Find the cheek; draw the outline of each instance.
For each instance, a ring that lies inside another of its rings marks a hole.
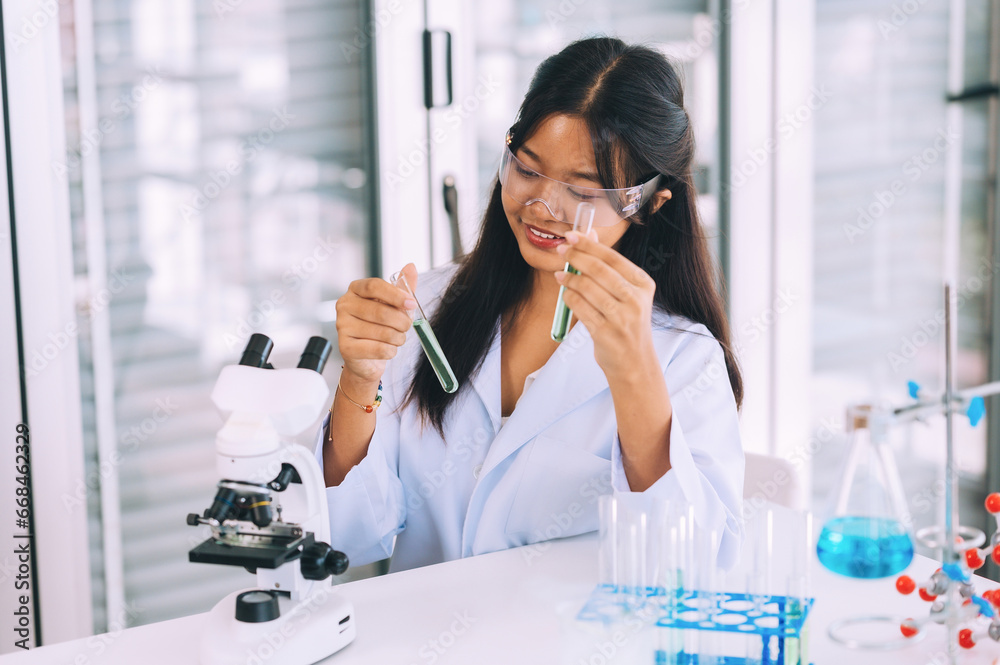
[[[519,207],[511,205],[505,198],[502,203],[504,212],[509,224],[512,228],[516,225]]]
[[[600,243],[611,248],[623,237],[629,226],[629,222],[623,220],[614,226],[597,228],[598,239]]]

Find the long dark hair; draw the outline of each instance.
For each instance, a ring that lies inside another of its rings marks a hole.
[[[664,311],[705,325],[723,348],[732,391],[739,407],[743,399],[742,377],[730,342],[730,331],[716,274],[698,216],[691,169],[694,155],[693,131],[683,104],[682,86],[676,70],[662,54],[645,46],[628,45],[615,38],[592,38],[575,42],[543,62],[537,69],[511,131],[511,151],[516,151],[544,120],[556,114],[581,118],[590,130],[599,178],[605,188],[630,187],[660,174],[658,189],[670,189],[672,197],[653,213],[649,202],[636,215],[614,249],[652,275],[657,285],[653,303]],[[533,269],[524,261],[503,209],[500,183],[495,181],[476,247],[463,261],[450,283],[431,322],[463,390],[481,365],[494,340],[499,320],[511,325],[529,294],[533,281]],[[428,360],[422,355],[404,403],[416,400],[421,414],[443,435],[445,414],[456,395],[443,392]]]

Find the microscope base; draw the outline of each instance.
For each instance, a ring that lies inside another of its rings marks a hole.
[[[273,663],[285,665],[311,665],[342,649],[355,638],[356,632],[352,604],[333,592],[333,586],[328,586],[297,603],[283,597],[278,598],[281,616],[271,621],[259,623],[240,622],[235,619],[236,597],[246,589],[228,595],[213,608],[207,617],[200,650],[200,662],[204,665],[263,665]]]

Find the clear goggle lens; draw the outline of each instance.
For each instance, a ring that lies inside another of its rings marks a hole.
[[[571,224],[579,202],[591,203],[595,207],[594,226],[612,226],[633,215],[646,203],[655,190],[659,174],[641,185],[618,189],[604,189],[583,187],[553,179],[537,172],[518,159],[506,144],[503,150],[499,172],[499,179],[503,194],[521,205],[529,206],[538,203],[542,204],[556,220]]]

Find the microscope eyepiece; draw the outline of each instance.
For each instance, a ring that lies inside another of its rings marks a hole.
[[[313,336],[308,341],[297,366],[299,368],[310,369],[322,374],[324,368],[331,351],[332,347],[331,343],[325,338],[317,336]]]
[[[258,333],[254,333],[248,341],[239,363],[241,365],[259,368],[265,367],[269,355],[273,347],[273,341],[265,335]]]

